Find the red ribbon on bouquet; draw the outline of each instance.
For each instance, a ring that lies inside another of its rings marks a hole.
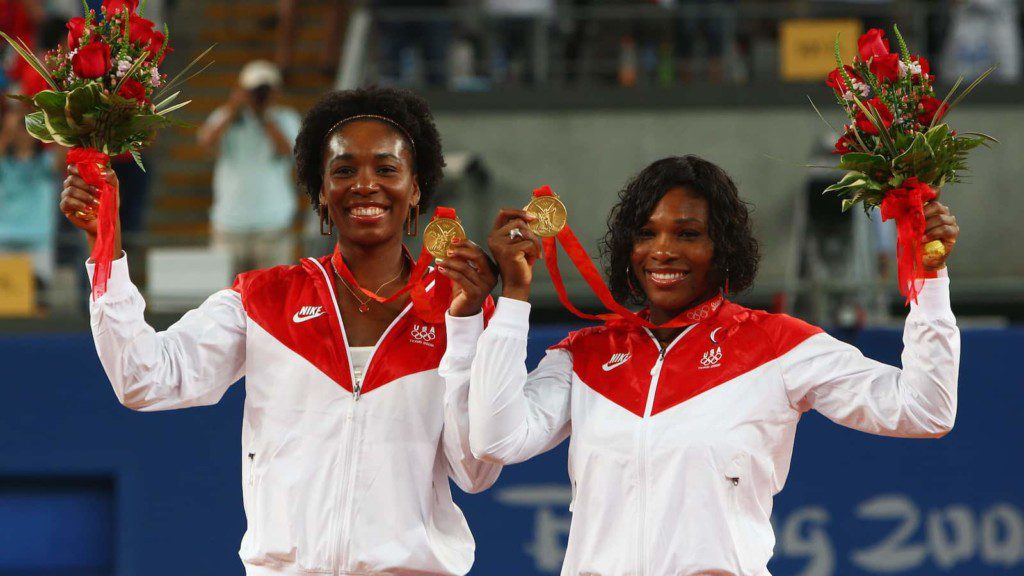
[[[109,166],[109,156],[93,148],[74,147],[70,149],[67,158],[67,163],[75,165],[80,175],[88,184],[97,188],[97,198],[100,203],[97,216],[97,228],[96,241],[92,249],[90,257],[95,264],[92,286],[92,296],[95,301],[107,291],[108,281],[111,275],[117,215],[117,190],[108,184],[103,175],[102,170]]]
[[[551,277],[560,301],[570,312],[583,319],[610,322],[622,322],[651,329],[662,328],[676,328],[688,326],[709,318],[724,304],[724,297],[720,295],[686,310],[664,324],[654,324],[620,304],[615,300],[600,273],[588,255],[569,225],[567,223],[556,236],[542,239],[545,263]],[[583,312],[573,305],[568,297],[562,276],[558,266],[556,240],[561,243],[570,259],[600,301],[611,312],[593,315]],[[549,186],[544,186],[532,192],[534,196],[554,196],[553,192]]]
[[[897,257],[898,281],[901,293],[907,298],[906,303],[917,302],[917,298],[925,278],[931,276],[924,268],[922,256],[922,239],[926,231],[926,222],[923,210],[924,204],[935,199],[938,195],[932,187],[919,181],[915,176],[905,179],[902,187],[889,190],[886,194],[881,205],[881,214],[883,221],[895,218],[897,229]]]
[[[407,283],[400,289],[388,297],[383,297],[359,285],[353,274],[345,263],[340,252],[340,246],[336,245],[331,261],[338,275],[354,289],[361,292],[375,301],[384,304],[390,303],[410,292],[414,311],[420,318],[429,323],[443,322],[445,313],[451,304],[452,290],[451,281],[443,275],[436,273],[432,276],[425,274],[434,258],[424,247],[414,264]],[[444,207],[437,207],[432,219],[445,218],[456,219],[455,209]],[[427,288],[431,279],[435,282],[433,289],[428,295]]]

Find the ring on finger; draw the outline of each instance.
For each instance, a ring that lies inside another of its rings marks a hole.
[[[86,218],[89,214],[85,212],[80,210],[76,210],[74,213],[75,216],[79,218]]]
[[[510,240],[514,241],[518,238],[523,238],[523,234],[519,228],[514,228],[510,230],[509,234]]]

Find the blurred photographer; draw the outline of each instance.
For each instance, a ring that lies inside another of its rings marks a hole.
[[[213,112],[197,133],[199,144],[216,155],[213,182],[213,203],[211,218],[214,245],[232,253],[236,272],[287,263],[292,260],[295,244],[291,229],[296,210],[296,194],[291,176],[293,164],[292,148],[300,126],[300,117],[293,109],[273,104],[283,82],[278,67],[269,61],[257,60],[246,64],[228,101]]]

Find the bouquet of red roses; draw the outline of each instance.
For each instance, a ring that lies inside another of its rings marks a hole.
[[[42,62],[21,39],[14,39],[4,33],[0,34],[45,81],[49,88],[34,95],[10,95],[27,104],[32,110],[25,118],[26,129],[37,140],[69,147],[68,163],[76,165],[85,180],[99,189],[100,204],[97,239],[92,256],[97,265],[93,286],[94,298],[103,294],[109,276],[117,202],[99,171],[108,164],[110,156],[129,153],[141,167],[140,150],[151,141],[158,128],[180,123],[168,117],[170,113],[187,105],[190,101],[174,103],[181,91],[163,96],[199,72],[185,76],[210,50],[205,51],[170,81],[159,69],[163,60],[172,50],[168,42],[168,32],[156,30],[153,22],[142,17],[138,0],[103,0],[101,19],[85,4],[86,16],[69,20],[67,47],[61,46],[47,53]]]
[[[880,206],[883,220],[895,219],[897,223],[897,255],[900,290],[909,300],[916,300],[923,268],[921,240],[925,233],[924,203],[937,198],[937,189],[945,184],[959,181],[959,174],[966,169],[968,151],[996,140],[986,134],[953,132],[943,120],[992,70],[986,72],[957,94],[963,79],[959,79],[942,101],[935,97],[929,62],[924,58],[910,53],[898,28],[893,26],[899,50],[893,53],[882,29],[871,29],[858,40],[859,53],[851,65],[844,65],[840,55],[838,37],[835,48],[837,68],[829,74],[826,83],[834,92],[849,120],[836,144],[834,153],[842,155],[837,168],[848,171],[841,180],[824,191],[843,196],[842,207],[844,211],[861,202],[866,211]],[[934,240],[923,248],[930,253],[944,254],[942,243]]]

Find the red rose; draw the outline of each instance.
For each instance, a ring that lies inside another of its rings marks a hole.
[[[151,35],[146,49],[149,53],[149,58],[152,59],[158,54],[164,44],[165,38],[164,34],[159,31],[153,31]],[[161,64],[165,56],[174,50],[169,46],[168,46],[158,62],[157,65]]]
[[[82,38],[85,32],[85,19],[81,17],[71,18],[66,24],[66,28],[69,30],[67,41],[69,49],[73,50],[79,47]]]
[[[130,42],[135,43],[148,44],[154,32],[154,23],[151,21],[142,17],[132,16],[129,22],[129,38]]]
[[[934,77],[930,75],[930,64],[928,60],[922,57],[912,55],[911,60],[918,63],[920,65],[921,71],[919,75],[915,74],[913,78],[916,84],[924,80],[930,81],[934,81]]]
[[[887,54],[885,55],[876,55],[869,64],[869,68],[874,75],[881,81],[894,82],[898,80],[900,72],[900,58],[898,54]]]
[[[79,48],[72,58],[72,67],[75,74],[81,78],[92,79],[101,77],[109,71],[111,64],[110,59],[111,47],[97,40]]]
[[[891,126],[893,122],[893,116],[891,112],[884,103],[880,99],[876,97],[864,103],[866,107],[872,108],[876,111],[884,126],[887,128]],[[879,135],[879,130],[869,118],[865,114],[861,109],[856,116],[856,128],[869,135]]]
[[[144,86],[138,81],[131,79],[126,79],[123,83],[118,91],[119,95],[127,99],[133,99],[141,104],[150,102],[146,97],[146,91]]]
[[[930,71],[930,64],[928,60],[922,57],[918,56],[911,56],[911,61],[919,63],[921,70],[921,75],[925,76],[929,75]]]
[[[134,14],[139,4],[139,0],[103,0],[102,9],[107,15],[112,14],[122,10],[128,10],[130,14]]]
[[[855,151],[853,147],[857,142],[851,134],[845,134],[836,142],[835,147],[832,153],[835,154],[844,154]]]
[[[918,108],[918,114],[917,118],[920,123],[925,126],[930,125],[933,121],[938,122],[948,111],[948,105],[943,105],[941,100],[927,96],[921,99]]]
[[[888,40],[884,38],[884,31],[878,28],[874,28],[869,30],[858,39],[858,46],[860,59],[865,62],[869,62],[873,57],[887,55],[890,53]]]
[[[843,96],[848,90],[853,91],[853,86],[846,86],[845,79],[840,69],[837,68],[828,74],[826,83],[829,87],[833,88],[838,95]],[[855,73],[853,68],[847,65],[843,67],[851,81],[856,82],[863,82]]]

